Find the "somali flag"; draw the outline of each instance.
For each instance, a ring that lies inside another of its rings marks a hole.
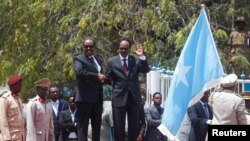
[[[198,100],[203,96],[203,92],[214,87],[218,85],[221,79],[224,74],[222,66],[220,61],[215,43],[212,34],[206,13],[204,6],[203,5],[199,16],[189,35],[181,54],[174,72],[166,101],[162,118],[162,124],[157,128],[171,140],[179,140],[176,136],[179,130],[185,115],[188,107]]]

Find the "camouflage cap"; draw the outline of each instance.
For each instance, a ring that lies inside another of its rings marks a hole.
[[[241,22],[246,24],[245,18],[242,16],[238,17],[237,16],[237,20],[236,18],[235,23]]]

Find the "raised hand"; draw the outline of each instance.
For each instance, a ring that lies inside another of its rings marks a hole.
[[[143,50],[143,48],[141,44],[137,44],[139,45],[136,45],[136,52],[135,50],[136,55],[141,56],[143,56],[144,55]]]

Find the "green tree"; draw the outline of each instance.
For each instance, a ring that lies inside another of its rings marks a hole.
[[[15,73],[19,73],[24,77],[23,84],[23,100],[35,95],[34,86],[34,82],[43,77],[47,77],[60,86],[66,85],[73,88],[75,78],[72,63],[73,56],[82,52],[82,41],[85,36],[90,36],[95,38],[97,47],[96,53],[103,58],[104,63],[106,63],[107,58],[116,54],[118,49],[118,41],[123,35],[131,38],[133,42],[142,44],[150,61],[151,65],[174,69],[180,53],[188,35],[199,13],[201,3],[207,4],[208,0],[70,0],[23,0],[21,1],[1,0],[0,7],[0,59],[1,72],[0,75],[0,83],[5,84],[7,78]],[[228,65],[227,56],[227,44],[228,36],[232,30],[234,18],[239,15],[244,15],[250,24],[249,6],[250,1],[243,0],[233,3],[229,0],[216,0],[206,8],[217,46],[223,65],[226,69]],[[243,66],[249,69],[248,59],[243,61],[237,61]],[[248,25],[247,31],[250,30]]]

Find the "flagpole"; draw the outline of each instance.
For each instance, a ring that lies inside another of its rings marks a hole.
[[[180,56],[178,60],[174,74],[171,81],[170,87],[168,93],[168,98],[166,99],[162,121],[162,124],[157,128],[172,141],[177,141],[181,140],[178,135],[180,133],[182,137],[183,133],[179,130],[186,131],[181,128],[184,124],[183,124],[188,106],[195,101],[202,97],[204,91],[218,85],[220,80],[224,74],[216,46],[210,26],[205,9],[205,5],[201,3],[201,10],[199,16],[194,24],[183,48]],[[188,136],[185,132],[184,136]]]

